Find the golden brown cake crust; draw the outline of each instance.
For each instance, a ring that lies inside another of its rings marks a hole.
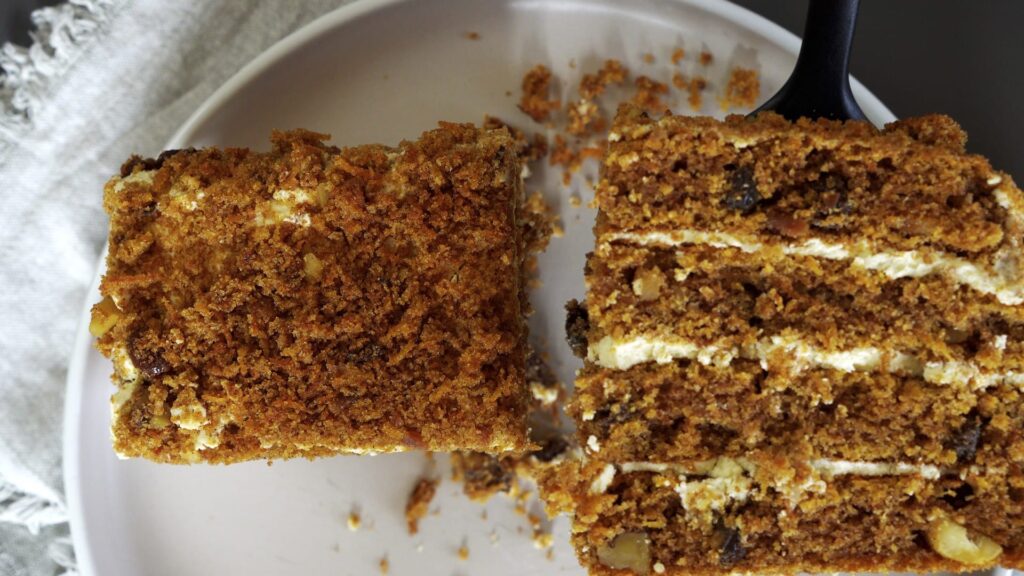
[[[766,241],[800,240],[816,236],[843,243],[866,240],[880,247],[901,250],[928,248],[966,254],[990,254],[1024,234],[1019,225],[1004,230],[1006,211],[993,193],[998,187],[1009,191],[1010,203],[1020,210],[1021,195],[1008,175],[993,170],[983,157],[963,153],[964,134],[949,117],[933,116],[893,124],[881,131],[867,123],[801,119],[793,124],[770,112],[751,118],[730,115],[724,122],[704,117],[666,116],[656,121],[634,106],[623,105],[615,119],[596,199],[602,213],[596,231],[599,237],[613,231],[691,228],[711,231],[726,230],[736,235]]]
[[[114,359],[122,396],[113,430],[117,452],[167,462],[201,461],[228,462],[257,458],[323,455],[340,451],[447,450],[459,448],[493,451],[526,448],[525,328],[522,318],[522,239],[516,216],[522,192],[515,146],[507,130],[479,130],[471,125],[445,124],[395,148],[374,146],[340,149],[323,144],[327,136],[303,131],[275,133],[269,154],[229,148],[168,153],[157,161],[131,160],[105,190],[105,207],[111,217],[110,251],[100,292],[109,299],[96,307],[93,319],[116,318],[99,339],[99,350]],[[126,374],[132,363],[141,376],[132,393]]]

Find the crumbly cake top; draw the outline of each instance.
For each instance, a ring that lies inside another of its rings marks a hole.
[[[327,136],[305,131],[275,132],[269,154],[230,148],[165,152],[158,160],[131,159],[106,187],[104,205],[111,217],[110,250],[101,292],[110,299],[97,306],[93,317],[116,318],[99,339],[99,348],[114,359],[122,385],[114,432],[118,452],[172,461],[200,458],[219,461],[348,450],[381,451],[410,448],[500,450],[525,448],[527,390],[523,378],[525,328],[521,317],[522,238],[516,215],[522,190],[514,144],[506,130],[477,130],[474,126],[442,123],[440,128],[395,148],[368,146],[340,149],[323,144]]]
[[[928,246],[960,254],[990,253],[1011,243],[1017,246],[1023,233],[1019,217],[1024,199],[1008,175],[995,171],[983,157],[964,153],[965,134],[952,119],[937,115],[895,122],[880,130],[866,122],[801,119],[793,123],[769,111],[752,117],[734,115],[720,121],[711,118],[667,115],[656,120],[629,104],[621,106],[611,131],[597,199],[602,215],[597,232],[678,228],[728,231],[736,234],[781,241],[804,240],[815,237],[844,242],[864,240],[903,250]]]

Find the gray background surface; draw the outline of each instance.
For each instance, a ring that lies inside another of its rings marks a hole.
[[[1024,0],[863,0],[853,53],[852,72],[900,117],[939,112],[951,115],[970,133],[968,149],[989,156],[995,166],[1013,174],[1020,183],[1024,183],[1024,149],[1018,134],[1024,130],[1024,119],[1019,102],[1024,98],[1024,33],[1019,26],[1024,20]],[[13,41],[24,45],[29,41],[30,13],[35,7],[54,4],[55,0],[0,0],[0,41]],[[798,34],[802,31],[806,0],[734,0],[739,4],[761,14]]]

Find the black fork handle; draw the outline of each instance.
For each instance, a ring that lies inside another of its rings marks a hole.
[[[807,15],[803,39],[795,68],[785,85],[767,102],[754,112],[772,110],[791,120],[801,117],[824,118],[839,120],[866,120],[865,116],[854,99],[849,80],[849,63],[859,4],[859,0],[810,0]]]

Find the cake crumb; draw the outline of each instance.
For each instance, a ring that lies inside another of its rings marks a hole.
[[[389,562],[387,556],[380,558],[379,565],[380,575],[386,576],[389,572]]]
[[[686,90],[688,94],[687,101],[692,110],[697,111],[701,109],[703,103],[702,92],[706,89],[707,85],[706,79],[700,76],[694,76],[689,79],[682,74],[677,72],[672,76],[672,82],[675,87],[681,90]]]
[[[418,533],[418,528],[419,522],[427,513],[431,502],[435,495],[438,483],[437,479],[421,478],[417,483],[411,493],[407,502],[405,513],[409,534],[414,535]]]
[[[560,100],[548,98],[551,87],[551,72],[545,65],[537,65],[526,74],[522,81],[522,95],[519,108],[536,122],[540,123],[549,119],[552,111],[560,108]]]
[[[685,57],[685,50],[681,47],[676,47],[673,51],[671,55],[671,61],[673,64],[678,66]]]
[[[463,561],[468,560],[469,556],[469,548],[464,542],[459,548],[457,552],[458,558]]]
[[[648,52],[642,55],[642,58],[645,64],[652,64],[656,61],[654,56],[652,53]]]
[[[665,111],[666,107],[660,98],[668,93],[668,85],[654,80],[646,76],[641,75],[636,78],[635,82],[636,92],[633,97],[632,100],[636,105],[648,112],[657,113],[661,113]]]
[[[480,39],[481,37],[479,33],[472,31],[470,31],[465,33],[465,38],[469,40],[475,41]]]
[[[360,529],[362,522],[361,517],[358,511],[353,510],[349,514],[347,520],[347,525],[349,530],[353,532],[357,531]]]
[[[527,197],[522,209],[521,220],[524,227],[523,233],[524,239],[524,245],[531,259],[535,260],[537,255],[545,250],[553,234],[558,218],[553,209],[545,200],[541,192],[535,191]]]
[[[549,532],[535,531],[533,537],[534,547],[540,550],[550,549],[553,544],[553,535]]]
[[[573,192],[569,197],[569,202],[572,207],[580,207],[582,203],[582,200],[580,196],[577,192]]]
[[[603,93],[608,86],[613,85],[622,85],[628,77],[629,73],[628,69],[623,66],[619,60],[615,59],[608,59],[604,63],[601,69],[594,74],[584,74],[580,82],[579,89],[581,97],[589,99],[595,98]]]
[[[586,135],[604,130],[606,123],[595,101],[606,89],[610,84],[621,85],[625,80],[627,72],[618,60],[608,59],[598,72],[584,74],[579,83],[580,99],[567,105],[566,111],[568,118],[567,132],[574,135]]]
[[[588,158],[600,159],[604,152],[604,142],[589,146],[576,148],[560,134],[556,134],[553,146],[548,158],[550,166],[561,166],[565,169],[563,173],[563,184],[568,186],[571,181],[571,176],[580,169],[584,160]]]
[[[707,66],[711,64],[713,60],[713,55],[708,51],[705,50],[700,53],[699,58],[699,63],[703,66]]]
[[[528,521],[530,521],[532,527],[534,523],[530,518],[530,517],[527,513],[527,503],[532,492],[529,490],[521,490],[516,493],[509,494],[515,498],[514,512],[519,515],[527,517]]]
[[[725,93],[719,101],[723,111],[727,111],[732,108],[739,107],[753,108],[760,94],[759,73],[755,70],[737,67],[731,70]]]
[[[540,517],[535,514],[531,513],[527,515],[527,519],[531,526],[535,530],[539,530],[541,525],[541,521]]]
[[[451,459],[452,481],[462,484],[464,493],[473,501],[484,502],[498,492],[507,492],[513,489],[516,481],[516,476],[510,465],[504,463],[494,455],[477,452],[460,451],[452,453]]]

